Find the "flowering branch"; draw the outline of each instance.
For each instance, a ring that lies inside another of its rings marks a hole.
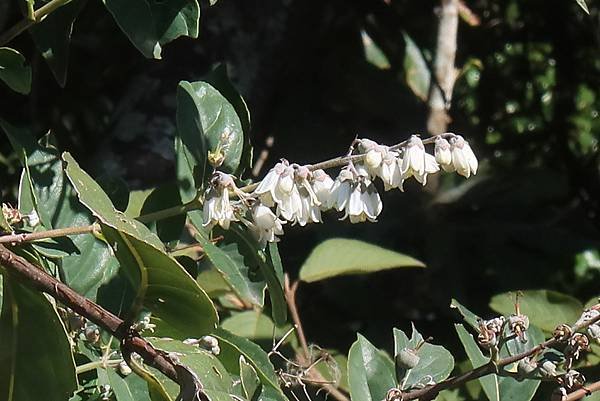
[[[429,400],[435,398],[439,392],[445,389],[453,388],[472,380],[491,374],[498,374],[500,368],[537,354],[543,350],[559,344],[564,340],[557,334],[552,338],[545,341],[529,350],[516,355],[500,359],[495,362],[492,360],[488,363],[463,374],[458,376],[452,377],[434,385],[428,386],[421,389],[416,389],[408,392],[402,393],[402,400],[406,401],[418,399],[424,399]],[[571,333],[575,333],[600,321],[600,313],[589,319],[581,321],[568,328]],[[600,309],[600,303],[591,309]],[[569,398],[569,400],[575,400],[580,398]],[[584,396],[587,392],[582,388]],[[599,391],[595,386],[593,391]],[[593,384],[599,386],[597,382]]]

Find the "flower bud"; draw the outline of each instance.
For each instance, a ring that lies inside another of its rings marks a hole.
[[[450,143],[447,140],[440,136],[438,136],[435,141],[435,145],[434,152],[436,161],[440,164],[445,171],[453,171],[454,167],[452,165],[452,156]]]
[[[132,369],[129,366],[125,361],[121,361],[118,366],[119,373],[124,376],[126,376],[132,373]]]
[[[417,353],[415,349],[404,348],[397,354],[396,359],[396,363],[398,367],[405,369],[410,369],[414,368],[419,364],[420,358]]]

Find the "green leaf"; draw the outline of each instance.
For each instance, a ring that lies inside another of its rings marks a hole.
[[[156,188],[150,192],[145,200],[138,216],[150,213],[171,207],[178,206],[182,204],[180,195],[178,191],[175,182]],[[178,241],[185,225],[186,217],[184,213],[179,215],[159,220],[160,221],[147,223],[147,226],[156,233],[163,242]]]
[[[152,401],[148,389],[148,383],[143,379],[135,374],[131,374],[125,377],[121,377],[115,370],[111,368],[105,369],[97,369],[98,379],[97,384],[101,385],[105,384],[109,385],[115,396],[118,401]]]
[[[224,155],[224,160],[220,170],[229,173],[237,172],[239,166],[243,148],[244,135],[241,121],[231,103],[216,89],[206,82],[194,82],[180,81],[177,92],[177,134],[181,140],[180,145],[176,139],[177,164],[178,172],[177,176],[181,186],[185,185],[182,191],[182,200],[186,202],[192,199],[195,194],[191,189],[201,188],[209,172],[207,161],[208,152],[214,152],[218,149]]]
[[[577,4],[589,15],[590,13],[587,4],[586,4],[585,0],[576,0]]]
[[[280,338],[288,331],[289,327],[276,327],[272,320],[266,315],[259,310],[252,310],[233,314],[233,315],[222,321],[221,327],[235,335],[253,340],[271,340],[275,334],[275,338]]]
[[[258,345],[245,338],[236,336],[223,329],[219,328],[211,334],[218,339],[221,350],[219,355],[219,359],[230,373],[240,375],[239,366],[239,359],[241,355],[253,366],[262,384],[273,389],[271,393],[276,400],[287,400],[278,384],[278,378],[275,372],[273,365],[265,351],[261,349]]]
[[[135,46],[145,57],[150,58],[160,59],[163,45],[181,36],[197,37],[199,29],[200,8],[197,0],[168,0],[159,2],[142,0],[103,0],[105,5],[121,29]]]
[[[236,176],[241,176],[244,171],[252,167],[252,159],[253,149],[250,140],[251,119],[249,110],[245,101],[241,95],[233,85],[227,73],[227,66],[224,64],[218,64],[205,79],[205,80],[220,92],[234,108],[240,120],[243,131],[243,148],[239,167],[236,172]]]
[[[239,362],[240,372],[240,378],[243,395],[247,400],[252,400],[260,389],[260,381],[256,372],[253,366],[247,362],[243,356],[240,356]]]
[[[74,361],[66,331],[55,309],[42,293],[31,290],[14,281],[5,274],[3,278],[3,303],[0,318],[0,376],[0,400],[12,401],[67,400],[77,388]],[[42,385],[40,379],[51,376],[52,380],[44,380]]]
[[[554,291],[546,290],[529,290],[521,292],[523,294],[519,299],[521,313],[528,316],[531,324],[535,325],[547,332],[552,332],[560,323],[572,324],[578,319],[583,310],[583,305],[576,299],[568,295]],[[508,293],[503,293],[493,297],[490,302],[490,308],[504,315],[509,315],[514,313],[514,294]]]
[[[16,50],[6,47],[0,47],[0,80],[4,81],[12,90],[22,94],[27,94],[30,92],[32,77],[32,72],[31,68],[25,64],[25,58]]]
[[[386,70],[390,68],[390,62],[385,54],[377,45],[365,30],[361,30],[361,36],[365,58],[369,63],[378,68]]]
[[[416,367],[408,370],[402,382],[402,389],[408,389],[419,383],[424,383],[424,378],[429,377],[435,382],[438,383],[447,378],[454,368],[454,359],[451,353],[442,346],[424,343],[418,351],[419,361]],[[413,324],[412,329],[412,335],[410,340],[401,330],[394,329],[395,356],[404,348],[415,349],[424,340]]]
[[[67,78],[69,50],[73,25],[74,21],[85,4],[85,0],[73,0],[58,8],[38,23],[34,24],[29,31],[38,50],[46,61],[59,85],[64,88]]]
[[[512,339],[507,341],[501,351],[501,357],[516,355],[529,350],[533,348],[544,341],[545,339],[543,332],[538,327],[534,325],[530,325],[527,331],[526,336],[527,342],[522,342],[520,338],[516,337]],[[509,327],[505,327],[505,335],[506,337],[510,336],[511,332]]]
[[[254,265],[258,265],[259,269],[267,284],[271,305],[273,319],[278,326],[283,325],[287,320],[287,305],[283,290],[283,275],[280,258],[278,252],[271,253],[278,248],[268,247],[266,251],[263,251],[255,238],[246,228],[233,224],[229,231],[237,236],[236,240],[246,257],[252,260]]]
[[[249,267],[245,264],[244,257],[241,253],[237,243],[233,242],[222,245],[218,247],[201,235],[195,236],[202,246],[205,253],[208,258],[239,297],[247,302],[260,307],[264,306],[264,291],[267,284],[262,277],[257,277],[256,272],[251,272]]]
[[[404,66],[405,80],[407,84],[416,96],[426,102],[429,96],[429,91],[431,79],[431,73],[421,51],[407,33],[403,32],[403,35],[405,43],[405,52],[403,64]]]
[[[180,364],[184,365],[197,375],[205,390],[211,390],[219,392],[232,393],[233,382],[230,376],[221,362],[211,353],[194,345],[185,344],[179,341],[166,338],[148,337],[147,340],[156,348],[177,355]],[[176,397],[179,392],[179,385],[163,375],[157,373],[157,377],[168,393]]]
[[[44,229],[51,229],[90,225],[93,221],[90,212],[77,201],[77,196],[65,175],[58,150],[50,145],[53,138],[46,136],[36,143],[32,134],[26,130],[17,128],[0,119],[0,125],[5,131],[15,151],[22,156],[21,161],[25,168],[22,173],[19,197],[19,208],[22,213],[28,213],[35,210],[39,216]],[[60,256],[60,251],[65,251],[71,254],[56,261],[62,273],[64,282],[80,294],[95,301],[98,288],[111,280],[117,273],[118,264],[107,245],[90,234],[85,234],[62,239],[58,243],[59,248],[54,252],[54,256]],[[51,252],[48,248],[49,241],[39,241],[34,243],[34,247],[47,256]],[[79,251],[73,253],[73,246]]]
[[[490,401],[529,401],[534,395],[541,381],[527,379],[520,382],[510,377],[500,377],[495,374],[491,374],[478,379],[483,388],[484,392]],[[461,342],[474,368],[479,367],[489,362],[489,358],[484,356],[472,335],[468,333],[462,324],[454,324]]]
[[[425,267],[423,263],[409,256],[358,240],[335,238],[324,241],[315,247],[300,269],[299,278],[306,282],[314,282],[337,276],[353,274],[366,274],[389,269],[412,266]]]
[[[478,322],[481,318],[472,312],[461,304],[456,300],[452,299],[450,307],[457,309],[464,319],[466,323],[470,325],[473,329],[478,329]]]
[[[385,400],[388,391],[396,386],[396,383],[393,363],[387,355],[373,346],[366,338],[358,334],[358,339],[353,344],[350,349],[348,359],[348,375],[351,399],[354,401],[378,401]]]
[[[108,197],[91,177],[85,173],[68,153],[64,153],[63,158],[67,164],[66,171],[78,194],[80,200],[102,223],[102,231],[113,248],[115,255],[131,282],[138,291],[136,309],[143,305],[151,311],[159,334],[178,338],[196,337],[209,332],[217,325],[218,318],[215,308],[207,294],[200,288],[196,282],[175,259],[165,253],[162,243],[149,229],[139,222],[130,219],[115,209]]]

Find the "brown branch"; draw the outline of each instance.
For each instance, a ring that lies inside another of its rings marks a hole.
[[[563,401],[573,401],[581,399],[597,391],[600,391],[600,381],[597,381],[582,388],[568,394],[566,398],[563,399]]]
[[[551,347],[560,343],[558,339],[552,338],[529,350],[516,355],[500,359],[496,363],[490,362],[477,368],[456,377],[452,377],[434,385],[411,391],[403,394],[402,401],[407,401],[421,398],[428,399],[433,399],[441,391],[445,389],[452,388],[472,380],[491,374],[497,373],[498,369],[505,366],[533,355],[547,348]],[[574,333],[590,325],[600,321],[600,314],[594,318],[586,321],[580,324],[574,325],[571,328]]]
[[[137,331],[125,325],[123,320],[95,303],[80,295],[66,285],[48,274],[38,267],[19,256],[0,244],[0,263],[12,277],[17,278],[26,285],[51,296],[58,301],[94,323],[108,331],[114,336],[121,340],[121,347],[129,353],[134,352],[140,355],[147,364],[157,369],[174,381],[178,383],[178,375],[173,362],[164,354],[155,348],[141,337]]]

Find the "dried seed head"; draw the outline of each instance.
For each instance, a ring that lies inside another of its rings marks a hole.
[[[402,401],[403,399],[403,394],[401,390],[397,388],[393,388],[389,390],[388,391],[386,395],[385,401]]]
[[[526,332],[529,326],[529,320],[527,316],[520,314],[515,315],[511,315],[508,320],[508,326],[511,332],[518,336],[518,337],[523,343],[527,342],[527,336]]]
[[[556,372],[557,367],[555,363],[551,361],[547,360],[544,360],[539,368],[540,373],[545,377],[555,377],[557,374],[557,370]]]
[[[573,332],[570,326],[569,326],[565,324],[559,324],[555,329],[553,333],[553,337],[558,341],[566,341],[571,337]]]
[[[528,376],[534,372],[537,369],[538,365],[536,361],[529,358],[525,358],[520,360],[517,366],[517,369],[520,376],[524,378],[524,377]]]

